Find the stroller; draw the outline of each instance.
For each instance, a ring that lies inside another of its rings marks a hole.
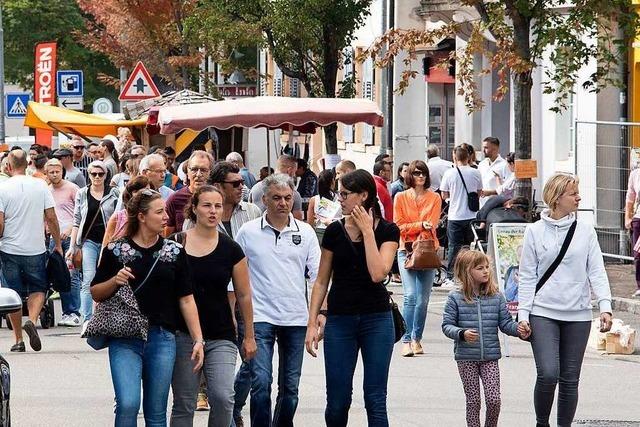
[[[502,207],[506,200],[500,196],[495,196],[487,202],[487,206],[488,213],[480,211],[478,214],[479,217],[484,217],[484,219],[476,219],[471,222],[471,230],[473,234],[473,241],[470,246],[470,249],[479,251],[486,254],[487,252],[489,232],[492,224],[497,223],[528,223],[525,213],[529,212],[529,205],[521,204],[515,204],[508,208]]]
[[[45,294],[45,301],[43,306],[39,315],[40,324],[43,329],[48,329],[55,326],[55,318],[54,301],[51,297],[54,292],[52,288],[49,288]],[[24,316],[28,316],[28,312],[27,303],[28,297],[23,298],[22,315]],[[9,319],[5,314],[4,318],[8,329],[12,330],[12,326]],[[1,318],[0,320],[0,327],[1,325]]]

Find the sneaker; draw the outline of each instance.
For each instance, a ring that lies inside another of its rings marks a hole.
[[[67,316],[67,322],[65,326],[74,327],[78,327],[82,325],[82,323],[79,315],[73,313]]]
[[[53,292],[49,298],[50,299],[54,300],[58,300],[60,299],[60,295],[59,292],[55,291],[57,292]]]
[[[25,352],[26,350],[25,345],[23,341],[22,341],[13,345],[10,349],[11,352]]]
[[[640,298],[640,289],[636,290],[632,295],[632,298]]]
[[[414,341],[411,343],[411,347],[415,355],[424,354],[424,352],[423,347],[422,347],[420,342],[416,341]]]
[[[411,344],[412,343],[403,343],[401,353],[403,357],[412,357],[414,354]]]
[[[196,411],[206,411],[210,410],[210,405],[209,407],[208,399],[205,393],[198,393],[197,400]]]
[[[28,335],[31,348],[35,351],[40,351],[42,347],[40,338],[37,331],[36,327],[31,320],[27,320],[23,326],[23,329],[26,333]]]
[[[442,283],[441,287],[444,289],[454,289],[456,288],[456,284],[454,280],[452,279],[447,279]]]
[[[69,317],[69,315],[63,314],[62,313],[60,321],[57,324],[57,326],[67,326],[67,322]]]

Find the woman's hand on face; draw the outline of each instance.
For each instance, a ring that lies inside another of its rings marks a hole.
[[[204,359],[204,350],[202,342],[196,342],[193,346],[191,358],[192,361],[195,361],[193,372],[195,373],[201,369],[203,365]]]
[[[128,280],[131,279],[135,279],[135,276],[131,273],[131,269],[130,268],[125,266],[120,270],[118,272],[115,277],[115,281],[116,285],[121,286],[128,284]]]
[[[305,346],[308,353],[313,357],[317,357],[316,351],[318,350],[319,336],[317,325],[315,324],[311,325],[311,324],[307,326],[307,330],[305,340]]]
[[[243,361],[248,361],[252,359],[256,356],[257,352],[257,346],[255,338],[250,338],[244,337],[242,344],[242,355]]]
[[[531,334],[531,330],[529,322],[525,321],[520,321],[518,324],[517,328],[517,332],[520,338],[524,340],[528,339],[529,338]]]
[[[367,212],[362,206],[355,206],[352,212],[352,217],[355,223],[362,233],[368,232],[373,230],[374,220],[372,211]]]
[[[600,318],[600,332],[609,332],[612,326],[612,314],[607,312],[603,313],[601,313]]]

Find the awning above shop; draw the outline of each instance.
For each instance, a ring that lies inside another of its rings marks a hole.
[[[316,98],[260,97],[236,99],[188,105],[160,107],[158,119],[162,134],[173,134],[185,129],[200,131],[210,127],[221,129],[236,127],[253,128],[257,127],[278,128],[289,126],[296,128],[323,126],[339,122],[348,125],[363,123],[379,127],[383,125],[383,115],[375,102],[364,99]]]
[[[31,128],[57,131],[66,134],[75,134],[86,137],[102,137],[108,134],[116,135],[118,127],[126,127],[145,126],[147,118],[145,117],[135,120],[113,120],[95,115],[70,110],[53,106],[46,105],[33,102],[29,102],[24,125]]]

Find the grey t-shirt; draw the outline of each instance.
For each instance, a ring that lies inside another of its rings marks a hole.
[[[264,186],[263,182],[259,182],[251,188],[249,196],[249,202],[254,204],[260,208],[263,213],[266,209],[266,206],[263,204],[262,197],[264,193]],[[293,212],[302,210],[302,199],[298,191],[294,190],[294,199],[292,211]]]
[[[72,169],[66,170],[65,180],[69,181],[75,184],[80,188],[86,187],[86,181],[82,171],[74,166]]]

